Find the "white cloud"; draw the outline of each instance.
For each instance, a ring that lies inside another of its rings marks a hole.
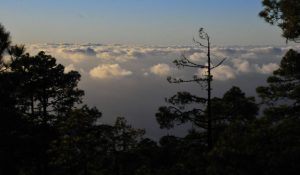
[[[68,72],[76,70],[74,65],[73,64],[69,64],[71,65],[66,66],[64,70],[65,73],[69,73]]]
[[[275,63],[271,63],[267,64],[263,64],[260,68],[260,66],[256,65],[256,68],[257,72],[264,74],[269,74],[273,73],[273,71],[278,69],[280,67]]]
[[[247,60],[235,59],[233,61],[232,59],[233,65],[236,69],[238,71],[236,72],[248,73],[252,71],[251,68],[250,64]],[[217,67],[216,69],[218,69]]]
[[[164,63],[171,63],[174,59],[179,58],[181,54],[184,54],[192,61],[202,64],[206,64],[206,50],[192,46],[150,46],[122,45],[90,44],[32,44],[26,46],[27,50],[33,55],[42,50],[49,54],[53,55],[57,59],[59,63],[66,65],[66,71],[72,70],[76,67],[76,70],[88,70],[99,65],[111,65],[124,63],[138,73],[142,68],[149,67],[151,69],[144,70],[139,75],[144,76],[148,74],[153,74],[161,76],[165,76],[171,73],[172,69],[170,66]],[[226,57],[228,61],[224,62],[224,64],[214,70],[215,74],[215,79],[229,79],[235,77],[240,77],[247,74],[268,74],[278,67],[277,65],[285,52],[292,47],[288,46],[279,47],[269,46],[242,46],[223,47],[213,46],[211,49],[211,54],[213,63],[217,63],[219,59]],[[184,69],[187,74],[193,74],[192,70],[188,69]],[[292,49],[300,50],[300,47],[296,46]],[[222,69],[223,73],[219,70]],[[149,72],[144,75],[145,72]]]
[[[158,64],[156,65],[155,65],[150,68],[150,72],[156,75],[163,76],[169,75],[171,71],[171,69],[169,65],[165,64]]]
[[[96,57],[104,60],[111,61],[122,62],[126,62],[132,60],[136,59],[135,58],[135,57],[128,55],[126,54],[128,53],[124,53],[122,56],[122,54],[118,54],[106,52],[102,53],[97,53]]]
[[[90,76],[95,78],[102,79],[112,78],[128,76],[132,74],[132,72],[124,69],[119,66],[119,64],[102,64],[104,65],[99,65],[91,70],[90,71]]]
[[[212,70],[211,73],[213,77],[214,80],[218,80],[223,81],[231,79],[234,79],[236,77],[234,69],[233,70],[230,66],[224,65],[220,65],[220,66]],[[205,75],[207,75],[206,69],[198,69],[198,71],[196,75],[199,75],[197,76],[201,77]]]
[[[281,55],[282,53],[282,49],[278,47],[274,47],[268,46],[266,47],[256,47],[251,49],[250,48],[248,52],[252,52],[258,54],[272,54]]]
[[[82,62],[88,60],[88,59],[96,56],[96,52],[91,48],[89,47],[85,48],[81,47],[77,48],[76,47],[74,48],[58,48],[51,51],[49,52],[54,52],[54,55],[57,57],[65,59],[68,59],[76,63]]]
[[[193,54],[189,56],[189,59],[194,62],[205,62],[207,58],[207,53],[203,52],[197,52],[193,53]]]
[[[212,74],[214,79],[217,80],[225,81],[226,80],[233,79],[236,77],[235,74],[234,68],[233,70],[230,66],[224,65],[222,65],[218,67],[217,68],[212,70]]]
[[[246,52],[248,53],[241,54],[240,58],[247,59],[256,59],[257,57],[256,53],[252,52]]]

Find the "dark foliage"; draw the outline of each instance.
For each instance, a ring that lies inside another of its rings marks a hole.
[[[298,42],[300,41],[300,1],[298,0],[263,0],[262,5],[263,3],[264,9],[259,14],[260,17],[264,18],[266,22],[270,23],[272,25],[278,25],[282,30],[282,36],[289,40],[293,41]]]
[[[7,50],[9,47],[11,43],[10,37],[10,33],[5,30],[4,25],[3,27],[0,23],[0,61],[2,62],[3,55]]]

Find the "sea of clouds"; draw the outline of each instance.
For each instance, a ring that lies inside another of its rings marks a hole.
[[[207,51],[196,46],[143,46],[112,44],[72,44],[66,43],[62,44],[32,44],[26,45],[26,50],[32,55],[36,54],[40,51],[44,51],[57,59],[57,62],[63,64],[66,72],[73,70],[80,72],[82,76],[80,86],[86,92],[85,103],[99,108],[103,113],[102,123],[112,123],[117,116],[123,116],[127,118],[130,123],[137,127],[145,128],[149,137],[155,138],[168,133],[175,133],[182,136],[186,130],[185,126],[174,131],[158,130],[159,127],[155,120],[155,113],[160,105],[165,105],[164,98],[172,95],[178,91],[189,91],[199,95],[205,95],[203,90],[198,84],[169,84],[166,80],[167,76],[178,77],[185,79],[190,79],[195,75],[201,76],[207,73],[204,70],[191,68],[179,69],[171,62],[179,58],[183,54],[192,61],[198,64],[206,64],[207,56]],[[260,85],[265,85],[266,78],[275,70],[279,67],[280,61],[286,52],[290,49],[300,50],[300,46],[290,46],[233,46],[227,47],[213,46],[211,49],[213,65],[217,65],[223,58],[226,58],[225,62],[217,68],[212,71],[214,80],[213,85],[213,92],[214,96],[220,96],[232,86],[239,86],[249,95],[255,95],[255,88]]]

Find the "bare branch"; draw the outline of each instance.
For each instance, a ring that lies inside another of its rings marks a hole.
[[[204,31],[204,28],[200,28],[198,32],[199,34],[199,38],[204,40],[208,40],[209,38],[208,34]]]
[[[174,64],[179,68],[184,67],[199,68],[209,68],[205,65],[197,64],[191,61],[183,54],[182,54],[180,59],[176,60],[173,61]]]
[[[200,97],[193,95],[188,92],[177,92],[177,94],[168,99],[166,99],[166,102],[170,103],[177,106],[180,105],[185,105],[193,103],[201,103],[203,104],[207,102],[207,99],[202,97]]]
[[[217,65],[212,67],[211,70],[220,66],[226,59],[225,57],[224,59],[220,61]]]
[[[203,82],[207,81],[207,78],[199,78],[195,76],[194,79],[190,80],[184,80],[180,78],[176,78],[168,77],[167,80],[169,83],[184,83],[195,82],[200,83],[198,82]]]
[[[208,46],[203,44],[199,41],[198,41],[194,38],[193,37],[193,41],[195,44],[199,44],[198,45],[203,47],[208,48]]]
[[[204,86],[207,93],[207,98],[202,98],[185,93],[179,93],[166,101],[177,107],[172,106],[167,109],[169,109],[168,114],[174,113],[169,120],[183,123],[190,122],[201,128],[205,129],[207,132],[207,144],[209,149],[211,149],[213,144],[212,136],[213,124],[214,120],[220,120],[223,118],[214,119],[212,118],[211,103],[211,93],[212,89],[211,87],[212,77],[211,70],[216,68],[223,64],[226,58],[222,59],[215,67],[211,62],[211,53],[210,36],[205,32],[203,28],[200,28],[198,33],[199,37],[199,41],[193,38],[194,43],[201,47],[207,48],[207,64],[198,64],[194,62],[187,57],[183,53],[181,57],[173,62],[179,68],[189,67],[194,68],[203,69],[207,72],[200,75],[194,74],[193,79],[187,80],[180,78],[176,78],[168,77],[167,79],[169,83],[187,83],[194,82],[200,84],[203,89]],[[186,109],[185,105],[189,105],[193,103],[198,105],[201,104],[200,109],[196,108],[188,111],[182,111]]]
[[[199,68],[208,68],[208,66],[197,64],[191,61],[184,55],[182,55],[182,59],[183,57],[187,62],[193,66],[195,66]]]
[[[174,106],[170,106],[168,108],[171,110],[172,109],[176,111],[174,112],[178,114],[176,115],[182,115],[184,113],[182,111]]]

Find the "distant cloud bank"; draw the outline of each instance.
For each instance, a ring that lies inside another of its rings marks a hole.
[[[181,54],[185,54],[190,60],[202,64],[206,64],[206,51],[192,46],[137,46],[115,45],[89,44],[32,44],[27,46],[27,51],[34,54],[41,50],[56,57],[58,61],[66,66],[66,71],[77,70],[84,72],[88,72],[91,78],[106,79],[129,76],[133,74],[136,76],[149,76],[150,74],[162,77],[179,74],[172,62],[174,59],[179,58]],[[214,46],[211,50],[214,59],[213,63],[215,64],[223,58],[226,58],[225,63],[212,71],[215,80],[224,81],[248,74],[270,74],[278,68],[279,61],[286,51],[292,47],[287,46],[279,47],[270,46],[228,47],[218,47]],[[205,74],[204,70],[194,70],[194,75],[201,75]],[[296,49],[300,50],[297,46]]]
[[[198,64],[206,64],[206,51],[192,46],[138,46],[116,45],[88,44],[32,44],[26,46],[29,53],[33,55],[42,50],[52,55],[57,58],[57,62],[63,64],[66,72],[74,70],[78,71],[82,76],[79,86],[86,92],[84,102],[89,105],[98,107],[103,113],[103,122],[113,122],[116,116],[124,116],[137,127],[149,129],[151,136],[156,132],[161,132],[155,118],[155,113],[159,107],[165,104],[164,99],[174,94],[178,91],[188,91],[197,95],[205,95],[205,91],[197,83],[177,84],[171,84],[166,81],[168,76],[189,80],[195,75],[201,76],[207,74],[206,70],[194,68],[188,68],[178,69],[172,62],[183,54],[188,58]],[[215,67],[223,58],[226,58],[225,62],[218,67],[212,70],[213,80],[213,96],[222,96],[226,90],[233,86],[240,86],[246,94],[255,95],[255,90],[257,86],[264,85],[268,76],[279,67],[281,58],[291,47],[287,46],[279,47],[270,46],[228,47],[218,47],[216,46],[211,48],[212,58],[212,63]],[[300,50],[300,47],[294,47],[294,49]]]

